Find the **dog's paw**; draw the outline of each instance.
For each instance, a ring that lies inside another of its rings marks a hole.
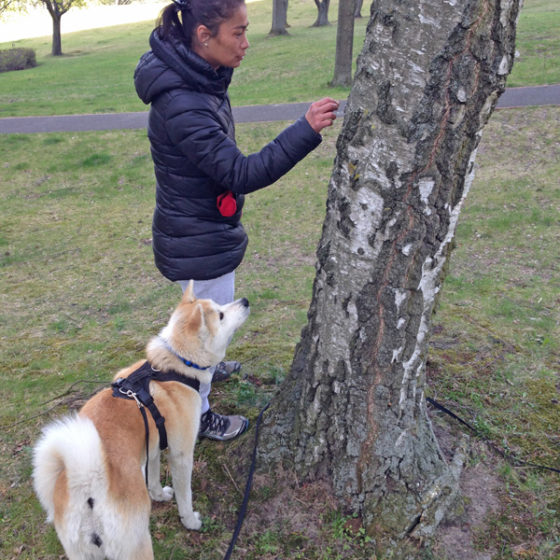
[[[202,523],[199,512],[195,512],[193,511],[190,515],[182,517],[181,521],[186,528],[190,530],[200,530]]]
[[[169,486],[166,486],[162,488],[162,500],[160,501],[169,501],[173,498],[174,494],[174,492],[173,488]]]
[[[155,490],[150,490],[149,494],[151,498],[155,501],[163,502],[164,501],[169,501],[173,498],[174,492],[173,488],[169,486],[161,487]]]

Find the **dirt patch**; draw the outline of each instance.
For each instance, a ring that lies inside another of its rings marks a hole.
[[[327,482],[321,481],[299,485],[291,472],[277,471],[274,476],[261,474],[255,476],[253,490],[257,495],[266,498],[266,494],[271,491],[275,492],[273,496],[267,499],[259,500],[259,504],[246,518],[244,529],[247,535],[258,534],[265,527],[275,530],[279,530],[283,535],[297,535],[302,539],[310,543],[316,543],[320,538],[325,514],[333,511],[338,507]]]
[[[477,550],[475,544],[475,535],[484,530],[485,523],[488,515],[497,511],[502,507],[499,498],[500,479],[496,474],[496,459],[483,443],[471,438],[470,443],[470,450],[471,464],[466,466],[461,474],[460,481],[460,489],[461,499],[454,516],[438,528],[436,538],[432,546],[433,552],[438,554],[438,558],[452,560],[491,560],[496,551],[490,550]],[[436,421],[433,426],[444,455],[449,457],[456,444],[457,438],[450,428],[446,426],[440,421]]]

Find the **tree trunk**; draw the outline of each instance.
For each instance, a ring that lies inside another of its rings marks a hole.
[[[425,397],[425,362],[434,301],[442,282],[442,271],[464,199],[473,180],[474,160],[482,129],[492,113],[514,59],[515,27],[520,0],[467,0],[463,2],[375,0],[346,110],[328,193],[327,211],[317,255],[317,270],[307,325],[297,346],[291,370],[274,401],[263,426],[260,457],[269,467],[282,460],[292,465],[300,481],[328,479],[341,506],[361,515],[369,533],[380,543],[407,541],[406,536],[430,537],[456,495],[460,453],[450,465],[442,455],[428,419]]]
[[[339,0],[335,62],[334,72],[334,76],[331,82],[331,86],[347,86],[351,85],[352,75],[352,61],[354,28],[354,16],[355,0]]]
[[[61,21],[62,15],[56,12],[52,12],[51,14],[53,26],[52,45],[51,54],[54,56],[62,56],[61,39]]]
[[[356,0],[355,4],[354,17],[357,18],[362,18],[361,11],[363,3],[363,0]]]
[[[318,10],[318,15],[316,20],[312,26],[313,27],[325,26],[330,25],[328,18],[328,13],[330,2],[330,0],[314,0]]]
[[[61,20],[63,15],[74,5],[83,5],[83,0],[40,0],[42,4],[46,7],[52,19],[53,25],[52,45],[51,54],[54,56],[62,56],[61,37]]]
[[[283,35],[288,34],[287,27],[287,18],[288,0],[273,0],[272,26],[269,35]]]

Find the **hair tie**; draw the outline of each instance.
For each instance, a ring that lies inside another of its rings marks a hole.
[[[191,11],[192,7],[191,2],[190,0],[172,0],[175,5],[181,10]]]

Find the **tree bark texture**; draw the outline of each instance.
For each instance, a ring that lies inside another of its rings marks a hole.
[[[318,13],[317,19],[312,26],[313,27],[325,26],[330,25],[328,18],[328,12],[330,4],[330,0],[314,0],[317,7]]]
[[[300,480],[329,479],[341,506],[361,514],[370,533],[382,541],[431,535],[456,494],[460,455],[450,465],[442,455],[428,419],[425,397],[425,362],[434,301],[442,282],[442,273],[462,205],[473,178],[475,156],[482,129],[492,113],[514,59],[515,29],[520,0],[423,0],[416,2],[375,1],[337,144],[337,154],[329,186],[326,216],[317,254],[317,270],[308,318],[289,373],[267,416],[261,440],[261,459],[269,465],[282,460],[292,464]]]
[[[283,35],[288,34],[287,27],[287,18],[288,0],[273,0],[273,4],[272,23],[271,29],[269,33],[271,35]]]
[[[352,62],[354,29],[354,20],[355,0],[340,0],[339,2],[335,59],[334,75],[330,85],[337,86],[347,86],[351,85],[352,77]]]

